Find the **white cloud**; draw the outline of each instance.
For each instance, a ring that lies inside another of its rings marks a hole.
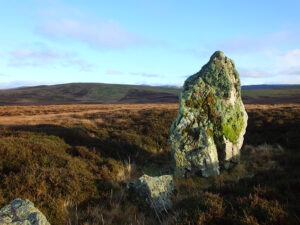
[[[183,83],[179,82],[169,82],[153,81],[145,80],[141,80],[134,83],[137,85],[150,86],[160,86],[171,87],[175,87],[179,88],[182,87]]]
[[[299,68],[300,66],[300,49],[294,49],[283,53],[280,53],[276,55],[275,56],[277,60],[277,64],[279,67],[290,68]]]
[[[264,71],[260,69],[249,69],[239,68],[238,71],[241,77],[254,78],[259,78],[268,77],[272,76],[272,74],[268,72]]]
[[[277,73],[281,74],[292,75],[297,75],[298,76],[299,75],[300,77],[300,67],[296,68],[292,68],[285,70],[283,70]]]
[[[219,43],[215,46],[216,49],[220,49],[226,52],[230,52],[247,53],[261,51],[267,51],[271,49],[277,49],[278,46],[287,44],[288,43],[298,42],[300,35],[300,34],[295,32],[281,31],[282,32],[278,32],[267,35],[257,36],[241,36],[233,38],[223,42]]]
[[[113,21],[97,22],[85,22],[79,21],[72,19],[62,19],[58,20],[54,20],[46,22],[42,24],[37,27],[37,32],[41,34],[46,37],[57,40],[62,39],[78,41],[82,42],[94,47],[118,49],[135,45],[143,44],[144,41],[139,37],[133,33],[119,25],[119,24]]]
[[[283,84],[300,84],[300,75],[297,76],[289,77],[287,77],[281,78],[278,83]]]
[[[106,72],[106,74],[111,75],[121,75],[125,73],[123,72],[118,70],[112,69],[107,69]]]
[[[269,57],[273,59],[274,63],[274,67],[276,71],[276,74],[282,76],[286,77],[287,76],[291,76],[300,75],[300,49],[293,49],[283,52],[273,52],[269,53]]]
[[[162,77],[160,75],[151,73],[139,72],[131,72],[130,74],[135,76],[139,76],[151,78]]]
[[[148,78],[155,78],[162,77],[161,75],[152,73],[142,72],[131,72],[128,74],[135,76],[143,77]],[[111,75],[122,75],[126,73],[119,70],[114,69],[110,69],[112,68],[106,70],[106,74]]]
[[[238,70],[241,76],[245,78],[250,78],[260,80],[263,78],[270,83],[274,83],[295,84],[299,83],[300,75],[300,49],[292,49],[287,51],[280,51],[276,50],[267,52],[265,57],[272,62],[273,67],[269,69],[265,68],[256,69],[242,68]]]
[[[81,71],[92,71],[93,65],[84,60],[80,58],[75,54],[70,52],[60,51],[43,47],[44,48],[39,48],[33,47],[35,48],[21,48],[10,52],[10,57],[8,65],[12,67],[29,67],[52,66],[56,66],[58,65],[68,67],[73,67],[77,68]]]

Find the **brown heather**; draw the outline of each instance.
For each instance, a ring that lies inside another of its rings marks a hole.
[[[146,206],[137,204],[136,197],[126,191],[126,183],[135,179],[142,174],[157,175],[170,172],[170,148],[168,144],[169,128],[177,113],[177,104],[122,104],[118,105],[64,105],[42,106],[0,106],[0,208],[16,198],[28,198],[41,210],[52,225],[71,224],[215,224],[300,224],[300,204],[300,148],[300,105],[246,105],[249,121],[240,163],[229,171],[223,172],[219,176],[206,179],[198,177],[185,179],[179,178],[175,180],[177,190],[173,198],[175,209],[163,213],[159,218]]]

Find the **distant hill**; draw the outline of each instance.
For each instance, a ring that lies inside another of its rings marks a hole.
[[[82,104],[101,103],[105,104],[128,103],[177,103],[180,90],[180,88],[163,86],[159,87],[148,86],[130,85],[107,84],[99,83],[71,83],[67,84],[53,85],[45,86],[25,87],[12,89],[0,90],[0,105],[38,105],[61,104]],[[298,85],[293,86],[279,85],[252,85],[250,86],[243,86],[242,91],[242,95],[243,99],[246,104],[269,104],[292,103],[300,103],[300,86]]]
[[[102,84],[104,83],[68,83],[70,84],[48,85],[29,87],[25,87],[13,89],[0,90],[0,105],[37,105],[60,104],[69,104],[92,103],[104,103],[108,104],[123,103],[135,103],[174,102],[178,102],[178,94],[181,89],[175,88],[132,85]]]
[[[248,86],[243,86],[242,89],[242,95],[243,101],[247,104],[290,104],[295,103],[299,104],[300,102],[300,85],[250,85]]]
[[[282,88],[293,87],[297,87],[297,86],[299,87],[300,85],[290,84],[274,84],[270,85],[266,84],[262,84],[260,85],[248,85],[242,86],[242,89],[245,90],[263,89],[275,89]]]

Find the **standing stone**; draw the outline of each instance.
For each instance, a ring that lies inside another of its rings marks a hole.
[[[239,75],[232,60],[225,56],[223,52],[217,51],[211,57],[208,63],[197,73],[189,77],[185,82],[181,93],[179,111],[176,119],[171,126],[171,134],[169,139],[172,151],[171,151],[174,167],[174,176],[189,176],[201,174],[202,176],[207,177],[220,174],[220,169],[227,169],[231,162],[238,160],[241,147],[243,143],[243,139],[246,129],[248,117],[241,98],[241,88]]]
[[[144,198],[150,207],[154,209],[155,211],[159,213],[163,211],[165,211],[171,208],[172,206],[172,202],[171,198],[173,194],[174,190],[174,186],[173,177],[170,175],[164,175],[155,177],[147,176],[149,175],[144,175],[141,177],[132,184],[129,186],[132,186],[140,196]]]
[[[3,225],[50,225],[45,216],[36,208],[35,208],[33,203],[28,200],[15,199],[9,204],[3,207],[0,211],[0,224]]]

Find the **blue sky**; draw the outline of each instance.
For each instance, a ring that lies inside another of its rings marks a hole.
[[[274,1],[262,0],[241,1],[237,0],[188,1],[170,0],[113,0],[109,1],[95,0],[0,0],[0,88],[5,88],[28,85],[49,84],[76,82],[95,82],[129,84],[170,85],[182,85],[186,77],[199,71],[215,50],[222,50],[228,56],[233,59],[240,74],[243,85],[255,84],[300,83],[300,0],[278,0]]]

